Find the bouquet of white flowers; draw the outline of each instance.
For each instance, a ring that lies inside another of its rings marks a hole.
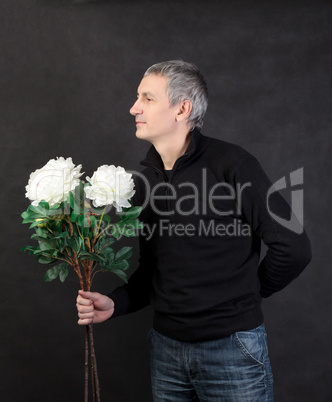
[[[75,166],[70,158],[65,159],[61,157],[49,161],[44,167],[33,172],[26,187],[26,197],[33,201],[26,211],[22,213],[23,223],[28,223],[36,232],[30,237],[38,242],[38,246],[25,246],[21,249],[34,255],[39,263],[53,266],[45,272],[44,281],[49,282],[59,277],[60,281],[64,282],[71,266],[78,277],[81,289],[89,291],[95,274],[99,272],[113,272],[125,281],[127,277],[125,272],[129,266],[129,259],[132,254],[132,247],[122,247],[116,253],[112,245],[123,236],[127,237],[136,236],[136,230],[142,228],[141,222],[137,219],[141,211],[141,207],[131,205],[130,200],[135,193],[132,175],[126,172],[122,167],[118,167],[105,165],[98,168],[91,178],[86,178],[88,183],[84,183],[81,179],[81,165]],[[88,352],[90,344],[91,362],[93,375],[91,380],[94,401],[100,401],[99,386],[93,340],[92,325],[86,326],[85,363],[85,401],[88,401]],[[118,220],[115,224],[111,222],[110,210],[112,206],[116,207]]]

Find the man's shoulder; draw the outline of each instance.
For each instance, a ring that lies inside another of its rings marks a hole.
[[[216,138],[210,137],[203,135],[204,140],[202,141],[206,142],[206,156],[214,160],[218,160],[226,166],[230,167],[234,167],[246,161],[256,161],[256,159],[251,153],[241,146],[237,144]]]
[[[202,135],[203,138],[207,141],[208,141],[210,147],[213,147],[218,149],[218,151],[229,152],[237,154],[238,153],[244,153],[249,155],[251,154],[247,151],[241,146],[237,144],[217,138],[204,135]]]

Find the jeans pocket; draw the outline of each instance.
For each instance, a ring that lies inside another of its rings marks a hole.
[[[254,330],[236,332],[234,335],[235,343],[244,355],[253,362],[261,366],[264,366],[264,341],[257,329],[252,329]]]

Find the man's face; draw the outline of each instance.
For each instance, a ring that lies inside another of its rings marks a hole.
[[[150,75],[143,78],[137,90],[137,100],[130,110],[130,113],[135,116],[137,130],[136,135],[139,139],[144,139],[152,143],[161,140],[169,134],[174,133],[176,125],[176,116],[178,109],[178,104],[171,108],[167,94],[167,78],[159,75]]]

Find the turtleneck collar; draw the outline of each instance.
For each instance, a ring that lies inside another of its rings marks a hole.
[[[174,165],[173,170],[181,168],[185,163],[195,155],[199,154],[203,151],[202,142],[204,137],[196,127],[192,132],[190,142],[184,154],[178,158]],[[141,163],[142,165],[147,166],[151,166],[163,172],[164,168],[163,162],[159,154],[153,145],[152,145],[148,151],[145,159]]]

